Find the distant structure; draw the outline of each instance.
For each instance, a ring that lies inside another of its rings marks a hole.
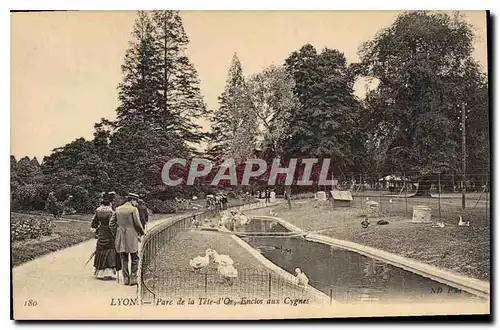
[[[352,196],[351,192],[349,191],[332,190],[331,193],[332,197],[333,207],[351,207],[351,203],[353,199]]]

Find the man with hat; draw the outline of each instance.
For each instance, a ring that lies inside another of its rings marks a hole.
[[[115,237],[115,244],[116,250],[120,255],[122,266],[122,271],[124,283],[126,285],[137,285],[137,275],[139,258],[138,253],[138,243],[141,237],[145,232],[140,220],[139,212],[136,206],[139,196],[133,193],[129,193],[127,197],[127,202],[117,208],[110,222],[109,226]],[[129,257],[130,255],[131,265],[130,274],[128,268]]]

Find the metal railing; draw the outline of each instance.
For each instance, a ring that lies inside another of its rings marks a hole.
[[[200,304],[203,299],[216,300],[221,297],[237,302],[241,302],[245,299],[260,299],[265,300],[270,299],[282,301],[286,298],[293,299],[305,299],[314,300],[318,298],[305,288],[293,283],[276,273],[266,270],[254,270],[238,271],[238,275],[231,284],[226,281],[213,269],[205,269],[200,272],[180,271],[176,269],[167,269],[164,263],[145,277],[145,283],[151,290],[145,293],[142,298],[142,304],[157,304],[163,300],[192,299],[196,299],[196,304]]]
[[[201,223],[206,219],[212,218],[217,214],[212,210],[206,210],[177,216],[167,220],[152,228],[148,231],[142,241],[139,254],[140,258],[139,269],[139,273],[140,279],[138,289],[139,300],[141,301],[145,294],[149,293],[154,295],[152,289],[145,280],[145,273],[151,273],[156,267],[155,263],[158,255],[172,239],[180,233],[189,229],[194,221]],[[268,205],[264,202],[259,200],[259,202],[230,207],[228,209],[244,211],[265,207]]]

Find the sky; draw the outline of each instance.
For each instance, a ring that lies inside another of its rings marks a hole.
[[[115,119],[118,102],[117,86],[122,80],[121,68],[136,16],[136,11],[84,11],[78,12],[11,13],[11,153],[18,159],[24,156],[37,157],[40,161],[55,148],[60,147],[80,137],[91,139],[95,124],[100,118]],[[208,108],[214,110],[217,106],[217,99],[223,90],[232,56],[237,53],[246,76],[256,73],[272,64],[281,65],[290,53],[309,42],[319,50],[325,47],[337,49],[345,54],[348,62],[358,62],[357,50],[362,43],[373,38],[378,31],[390,25],[400,12],[388,11],[182,11],[181,15],[185,30],[190,40],[187,53],[199,74],[201,90]],[[474,26],[476,36],[474,56],[486,72],[487,63],[486,18],[484,11],[463,11],[466,20]],[[360,81],[356,86],[355,94],[362,98],[366,89],[366,82]]]

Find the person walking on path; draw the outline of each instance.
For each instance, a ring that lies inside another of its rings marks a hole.
[[[270,190],[268,189],[266,189],[265,194],[265,201],[266,205],[270,203]]]
[[[117,208],[110,222],[111,231],[115,234],[115,244],[116,250],[120,255],[124,285],[137,285],[137,275],[139,258],[138,253],[138,242],[140,241],[140,237],[145,234],[144,229],[141,224],[139,212],[137,207],[137,202],[139,198],[138,194],[129,193],[127,197],[127,202]],[[129,260],[130,257],[131,262],[130,273],[128,268]]]
[[[94,275],[99,279],[109,279],[116,275],[116,272],[121,270],[120,255],[116,252],[115,245],[114,236],[109,226],[110,221],[113,215],[113,211],[111,205],[111,198],[105,194],[100,206],[96,210],[91,225],[92,230],[96,233],[97,243],[94,258],[94,265],[95,271]]]
[[[144,229],[145,230],[146,230],[146,226],[148,222],[148,210],[146,205],[143,199],[139,199],[138,202],[138,208],[140,219],[140,221]]]

